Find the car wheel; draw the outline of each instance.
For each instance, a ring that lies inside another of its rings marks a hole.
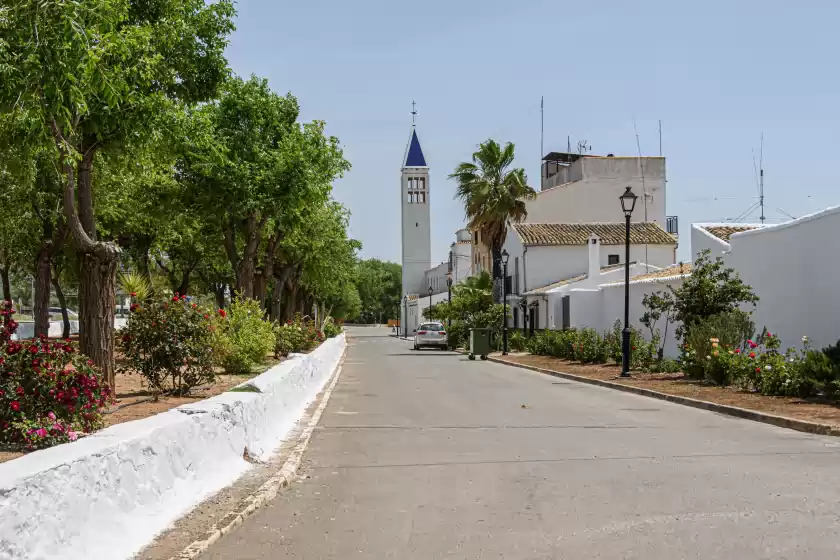
[[[414,351],[418,351],[419,350],[419,346],[415,344],[413,348]]]

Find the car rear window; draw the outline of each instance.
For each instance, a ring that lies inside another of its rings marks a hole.
[[[444,329],[442,325],[438,324],[424,324],[417,330],[426,331],[431,331],[436,332],[443,331]]]

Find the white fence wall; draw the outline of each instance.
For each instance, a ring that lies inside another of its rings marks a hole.
[[[837,241],[840,236],[840,207],[834,207],[793,221],[733,235],[730,240],[731,250],[726,259],[728,265],[736,269],[744,281],[751,286],[760,298],[754,317],[758,331],[765,325],[771,332],[780,336],[783,347],[799,345],[802,336],[806,334],[817,348],[836,343],[840,337],[840,290],[837,283],[840,278],[840,260],[835,256]]]

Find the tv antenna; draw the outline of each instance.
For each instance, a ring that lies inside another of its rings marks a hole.
[[[578,154],[582,155],[591,151],[591,145],[587,144],[587,140],[582,140],[577,143]]]

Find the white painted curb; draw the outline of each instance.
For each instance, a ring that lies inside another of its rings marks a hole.
[[[311,354],[295,356],[246,383],[262,392],[230,392],[141,420],[116,425],[78,441],[34,453],[0,465],[0,559],[53,560],[75,558],[94,560],[123,560],[131,557],[163,530],[206,497],[232,483],[252,465],[243,457],[267,458],[280,444],[335,371],[346,346],[345,334],[325,342]]]

